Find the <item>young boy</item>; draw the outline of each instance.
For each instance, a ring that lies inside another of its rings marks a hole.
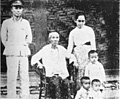
[[[98,54],[96,50],[91,50],[90,52],[89,50],[88,56],[90,61],[86,67],[85,70],[85,76],[91,77],[90,78],[91,82],[93,79],[99,79],[102,84],[105,82],[105,72],[103,66],[98,60]]]
[[[81,79],[81,86],[80,90],[78,90],[76,95],[75,98],[76,99],[87,99],[88,95],[88,93],[90,86],[90,78],[86,76],[83,76]]]
[[[93,79],[91,84],[91,88],[88,95],[88,99],[103,99],[103,95],[101,91],[100,90],[101,83],[99,79]]]

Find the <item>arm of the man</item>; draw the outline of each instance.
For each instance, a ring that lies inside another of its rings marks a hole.
[[[32,33],[29,21],[26,22],[27,32],[26,40],[27,44],[33,43],[32,42]]]
[[[77,66],[76,63],[77,65],[77,61],[74,55],[70,53],[64,48],[64,51],[65,57],[69,59],[69,61],[70,65],[73,61],[74,63],[74,65]]]
[[[43,53],[44,54],[42,50],[42,49],[34,55],[32,56],[31,60],[31,64],[32,66],[37,63],[38,63],[38,67],[40,65],[42,65],[39,61],[42,57]]]
[[[8,31],[7,30],[7,26],[5,25],[7,25],[5,21],[4,20],[1,28],[1,40],[4,46],[5,46],[8,38],[7,35]]]
[[[67,46],[68,53],[71,53],[73,48],[73,37],[71,31],[70,33],[68,43],[68,48]]]

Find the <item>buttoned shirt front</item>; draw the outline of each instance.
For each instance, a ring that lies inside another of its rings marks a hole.
[[[24,56],[29,55],[30,55],[30,50],[28,46],[28,44],[32,42],[32,35],[30,26],[29,22],[25,19],[22,18],[18,21],[16,21],[13,17],[4,21],[3,22],[1,30],[1,36],[2,42],[5,47],[4,53],[2,54],[10,56],[9,55],[17,56],[22,55]]]
[[[78,90],[76,95],[75,98],[76,99],[87,99],[88,95],[88,90],[87,90],[82,87],[81,86],[80,90]]]
[[[89,76],[91,81],[94,79],[99,79],[101,82],[102,83],[106,80],[105,76],[105,72],[103,66],[100,62],[97,61],[95,64],[92,64],[91,62],[86,66],[85,71],[85,76]]]
[[[38,52],[33,56],[31,61],[34,63],[35,63],[39,60],[42,59],[43,64],[45,67],[46,71],[46,75],[47,77],[51,77],[55,75],[53,74],[59,74],[59,77],[60,75],[63,79],[69,76],[69,75],[66,64],[66,58],[68,57],[67,52],[67,50],[63,47],[59,45],[58,44],[56,49],[53,49],[51,44],[49,44],[45,46]]]
[[[71,54],[74,44],[76,46],[80,46],[85,44],[86,42],[90,42],[91,46],[91,49],[96,49],[95,39],[95,35],[93,29],[90,27],[85,25],[80,29],[77,27],[70,32],[69,39],[68,50]]]

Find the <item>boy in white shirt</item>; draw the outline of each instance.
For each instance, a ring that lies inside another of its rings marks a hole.
[[[104,84],[105,80],[106,80],[105,75],[104,67],[103,66],[98,60],[98,54],[96,50],[91,50],[90,52],[89,50],[88,56],[90,61],[86,67],[85,70],[85,76],[91,77],[90,78],[91,82],[93,79],[99,79],[102,84]]]
[[[78,90],[76,95],[75,98],[76,99],[87,99],[88,95],[88,93],[90,86],[90,78],[86,76],[83,76],[81,79],[81,86],[80,90]]]
[[[93,79],[91,84],[91,88],[88,95],[88,99],[103,99],[103,94],[100,90],[101,83],[100,80],[96,79]]]

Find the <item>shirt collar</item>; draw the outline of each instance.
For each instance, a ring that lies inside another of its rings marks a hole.
[[[98,61],[94,64],[90,62],[93,66],[94,65],[98,64]]]
[[[86,93],[90,90],[83,89],[85,88],[81,87],[81,90]]]
[[[79,30],[80,30],[84,28],[85,26],[84,24],[82,28],[75,27],[78,29]]]
[[[16,22],[15,17],[13,15],[12,19],[15,23]],[[20,22],[21,22],[23,18],[22,17],[17,21]]]
[[[56,45],[56,49],[58,49],[58,45]],[[52,48],[52,44],[50,44],[51,49]]]

